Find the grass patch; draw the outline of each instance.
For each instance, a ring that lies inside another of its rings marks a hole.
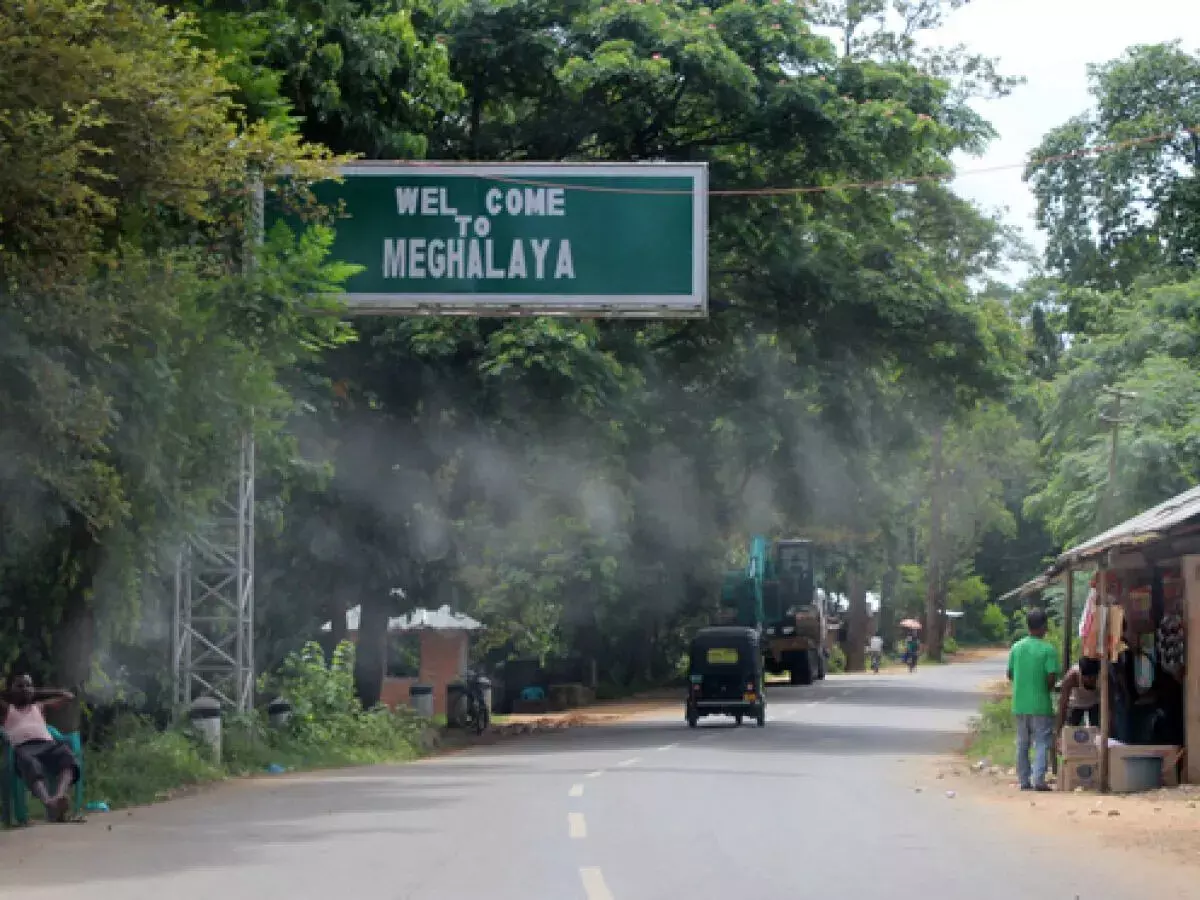
[[[979,716],[972,720],[967,747],[967,755],[972,761],[987,760],[993,765],[1008,767],[1015,765],[1016,753],[1016,726],[1012,711],[1011,690],[1006,687],[997,692],[983,703]]]
[[[166,799],[182,790],[232,777],[263,773],[273,764],[289,770],[326,768],[412,760],[422,753],[431,724],[408,709],[363,711],[353,690],[353,650],[348,644],[338,649],[327,664],[319,646],[312,643],[286,661],[280,672],[260,685],[262,694],[284,696],[293,704],[293,716],[287,728],[270,729],[262,712],[225,718],[221,758],[219,764],[188,728],[173,728],[160,732],[147,720],[131,717],[119,723],[106,746],[85,750],[85,786],[88,801],[104,801],[113,809]]]

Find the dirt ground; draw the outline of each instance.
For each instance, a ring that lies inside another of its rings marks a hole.
[[[962,758],[938,759],[933,766],[928,789],[954,793],[953,799],[972,800],[1001,807],[1028,828],[1048,832],[1077,832],[1081,840],[1107,848],[1121,848],[1143,852],[1170,863],[1184,865],[1200,872],[1200,785],[1188,785],[1139,794],[1121,795],[1079,791],[1069,792],[1032,793],[1019,791],[1010,770],[994,773],[990,770],[976,771]]]
[[[499,716],[496,723],[501,729],[522,730],[522,726],[537,728],[572,727],[609,724],[622,720],[661,713],[665,710],[682,709],[685,693],[682,688],[667,688],[621,700],[600,702],[576,709],[547,713]],[[947,659],[947,664],[968,663],[991,658],[1006,653],[1005,648],[968,648]],[[787,676],[768,676],[767,684],[788,684]]]
[[[602,724],[628,718],[657,713],[673,707],[681,707],[684,697],[683,689],[664,689],[627,699],[600,702],[584,707],[556,712],[498,716],[495,723],[499,726],[511,725],[564,723],[571,726]]]
[[[939,758],[918,780],[930,785],[926,789],[953,793],[953,798],[981,802],[1002,808],[1024,827],[1047,833],[1078,832],[1081,840],[1098,842],[1101,848],[1121,848],[1147,854],[1166,863],[1184,866],[1200,873],[1200,785],[1186,785],[1138,794],[1102,794],[1087,791],[1038,793],[1020,792],[1013,769],[975,768],[965,757]],[[974,651],[976,660],[1005,651]],[[998,693],[1004,683],[981,685],[984,690]]]
[[[963,663],[976,662],[1006,655],[1008,651],[1006,647],[975,647],[963,649],[948,659],[949,663]]]

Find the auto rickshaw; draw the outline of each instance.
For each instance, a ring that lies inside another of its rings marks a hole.
[[[745,716],[754,717],[759,727],[765,726],[765,704],[763,659],[757,630],[733,625],[702,628],[692,640],[690,648],[690,675],[685,717],[689,727],[696,727],[700,718],[711,715],[732,716],[740,726]]]

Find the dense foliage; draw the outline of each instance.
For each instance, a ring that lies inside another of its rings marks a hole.
[[[289,655],[270,687],[285,692],[295,705],[291,720],[283,726],[271,727],[263,711],[229,718],[224,724],[220,760],[187,728],[156,729],[152,723],[132,715],[118,719],[103,746],[88,749],[86,788],[90,799],[117,807],[149,803],[167,797],[179,789],[234,776],[318,766],[330,767],[409,760],[429,747],[428,724],[409,709],[363,711],[354,695],[352,644],[337,646],[329,661],[318,646],[310,644]]]
[[[486,621],[479,652],[491,659],[573,652],[597,659],[603,679],[627,686],[673,673],[688,630],[713,612],[722,569],[737,562],[751,532],[813,536],[825,543],[831,585],[848,598],[847,665],[859,667],[867,633],[866,591],[882,592],[882,625],[908,614],[926,617],[934,656],[946,607],[965,611],[959,638],[997,639],[1009,612],[992,601],[1034,571],[1047,553],[1094,528],[1103,485],[1104,431],[1094,412],[1105,383],[1139,391],[1113,510],[1129,511],[1196,480],[1196,204],[1195,59],[1176,47],[1141,48],[1095,72],[1097,110],[1047,136],[1045,153],[1064,153],[1158,131],[1174,137],[1030,169],[1050,241],[1043,271],[1018,289],[987,282],[1013,245],[1003,227],[944,187],[952,153],[980,151],[993,134],[969,101],[1009,90],[992,61],[936,45],[936,27],[962,0],[808,4],[767,0],[459,0],[338,0],[332,3],[114,0],[101,10],[80,0],[51,0],[0,9],[0,496],[0,664],[30,668],[41,678],[162,706],[171,565],[182,538],[226,487],[241,432],[259,437],[258,647],[261,667],[274,670],[327,620],[341,638],[344,610],[361,604],[356,693],[368,708],[378,699],[386,652],[385,619],[406,607],[450,603]],[[330,232],[273,230],[260,248],[245,240],[255,178],[281,194],[327,172],[334,153],[383,158],[706,161],[715,188],[819,187],[823,190],[712,198],[709,319],[689,323],[434,318],[342,321],[327,312],[346,269],[326,259]]]

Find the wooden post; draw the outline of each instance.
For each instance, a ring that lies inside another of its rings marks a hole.
[[[1074,576],[1073,569],[1068,568],[1066,574],[1066,585],[1063,614],[1062,674],[1064,679],[1071,666],[1071,649],[1075,631],[1073,607],[1074,594],[1073,590]]]
[[[1099,589],[1099,650],[1101,657],[1101,670],[1100,677],[1101,699],[1100,787],[1102,792],[1109,791],[1109,738],[1112,718],[1110,685],[1111,663],[1107,645],[1109,618],[1109,610],[1107,590],[1107,570],[1103,565],[1098,569]]]
[[[1184,697],[1185,727],[1186,777],[1190,784],[1200,784],[1200,555],[1183,556],[1180,569],[1184,579],[1184,589],[1185,663]]]
[[[1073,590],[1074,570],[1069,567],[1066,572],[1066,586],[1063,611],[1063,640],[1061,674],[1064,680],[1071,665],[1071,647],[1076,628],[1074,624],[1073,605]],[[1058,753],[1054,751],[1051,755],[1051,767],[1054,774],[1059,776]],[[1058,734],[1053,737],[1056,743],[1051,746],[1057,746]]]

